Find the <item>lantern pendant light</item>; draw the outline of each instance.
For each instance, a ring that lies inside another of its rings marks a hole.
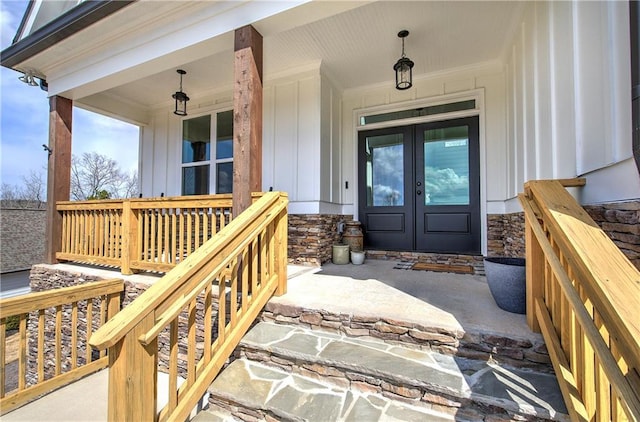
[[[187,102],[189,98],[182,90],[182,78],[187,72],[181,69],[178,69],[177,72],[180,76],[180,86],[179,91],[175,92],[172,96],[175,100],[175,105],[174,114],[181,116],[186,116],[187,114],[186,110]]]
[[[409,35],[409,31],[405,30],[401,30],[398,34],[398,37],[402,39],[402,54],[399,60],[395,63],[394,67],[396,80],[396,89],[401,90],[405,90],[411,88],[412,84],[412,69],[415,63],[409,59],[405,54],[404,45],[404,39]]]

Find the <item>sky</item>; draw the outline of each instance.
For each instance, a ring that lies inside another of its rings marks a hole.
[[[48,154],[41,145],[48,144],[48,133],[49,103],[46,92],[37,87],[28,86],[17,79],[22,74],[0,66],[0,184],[21,185],[23,176],[28,176],[31,171],[42,172],[45,179]],[[121,170],[132,172],[138,169],[138,148],[139,130],[137,126],[74,107],[72,121],[72,154],[78,156],[86,152],[97,152],[116,160]],[[0,0],[0,49],[3,50],[11,44],[29,1],[23,0]]]

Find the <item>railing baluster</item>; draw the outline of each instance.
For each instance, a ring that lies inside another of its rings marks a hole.
[[[92,362],[92,350],[89,345],[89,341],[93,332],[93,299],[87,299],[86,318],[86,333],[85,342],[86,340],[85,360],[87,364]]]
[[[230,270],[230,290],[229,294],[230,298],[230,326],[232,330],[237,324],[237,319],[238,308],[237,304],[238,286],[238,261],[234,260]]]
[[[37,352],[37,362],[38,382],[42,382],[45,380],[44,363],[45,326],[46,324],[46,313],[45,309],[40,309],[38,313],[38,329]]]
[[[107,302],[106,298],[102,298],[101,300],[100,309],[100,315],[99,317],[100,325],[104,325],[106,323],[107,319]],[[100,351],[100,357],[102,357],[106,356],[106,349],[105,351],[104,349]]]
[[[158,256],[157,247],[157,233],[158,229],[157,225],[158,217],[156,208],[149,211],[150,215],[151,222],[150,233],[150,262],[157,262],[157,254]]]
[[[55,333],[55,376],[60,375],[62,371],[61,365],[62,359],[62,315],[62,305],[58,305],[56,308]]]
[[[203,325],[204,333],[204,348],[203,355],[205,367],[211,359],[212,330],[212,284],[208,283],[204,291],[204,321]]]
[[[136,231],[136,243],[134,249],[133,247],[134,252],[133,256],[135,260],[145,260],[144,249],[144,214],[144,210],[138,208],[134,213],[135,217]]]
[[[122,260],[123,250],[122,252],[123,244],[123,239],[124,235],[123,231],[122,210],[115,210],[116,216],[116,251],[115,256],[118,260]]]
[[[218,335],[217,339],[219,343],[224,342],[226,335],[226,285],[224,277],[224,270],[218,275]]]
[[[151,238],[150,229],[150,224],[151,224],[149,215],[150,211],[145,209],[144,212],[144,218],[143,225],[144,229],[143,240],[143,261],[151,261],[150,250],[150,236]]]
[[[188,335],[187,358],[187,382],[189,386],[194,384],[196,377],[196,326],[197,301],[197,297],[191,301],[189,305],[188,316]]]
[[[179,339],[178,324],[178,320],[174,319],[170,325],[169,360],[169,385],[168,390],[169,404],[169,412],[171,412],[177,407],[178,397],[178,390],[177,384],[178,374],[178,343]]]
[[[201,234],[200,223],[200,211],[198,208],[194,208],[194,250],[199,248],[201,243],[201,239],[200,238]]]
[[[72,305],[71,324],[71,332],[72,336],[71,341],[71,368],[73,369],[77,368],[78,352],[78,303],[73,301]]]
[[[203,243],[207,241],[207,240],[211,238],[211,236],[209,232],[210,218],[210,211],[209,213],[210,208],[206,207],[208,208],[203,209],[202,213],[203,221]]]
[[[184,260],[185,254],[185,220],[184,215],[185,209],[181,207],[179,217],[179,225],[178,234],[179,240],[178,261],[181,262]]]
[[[249,247],[244,250],[241,256],[241,267],[242,275],[241,279],[242,285],[241,289],[242,293],[241,305],[243,316],[247,311],[249,304],[249,291],[250,263],[249,256],[250,244]]]
[[[163,263],[169,264],[173,262],[171,258],[171,251],[169,245],[169,241],[171,236],[170,229],[170,215],[171,209],[166,209],[163,214],[163,229],[164,227],[163,234]]]
[[[67,252],[67,242],[69,238],[67,231],[67,214],[65,211],[61,211],[63,212],[60,212],[61,220],[61,233],[62,235],[60,251],[64,253]]]
[[[258,269],[259,261],[259,243],[257,239],[252,242],[251,247],[251,252],[250,269],[251,267],[250,284],[251,285],[250,292],[252,297],[250,302],[253,302],[254,295],[257,293],[257,286],[259,275],[259,267]]]
[[[19,325],[19,344],[18,381],[18,390],[20,391],[25,389],[26,385],[27,357],[27,324],[28,314],[20,314]]]
[[[191,254],[193,250],[192,248],[193,246],[193,230],[192,219],[193,221],[192,214],[192,208],[191,210],[190,208],[186,210],[187,214],[187,237],[186,241],[187,245],[187,256]]]
[[[6,319],[2,318],[0,321],[0,398],[5,398],[5,372],[6,350]]]
[[[170,262],[174,265],[178,263],[177,256],[178,258],[178,254],[176,246],[177,244],[177,234],[176,230],[177,226],[177,213],[176,215],[177,210],[173,209],[170,215],[171,224],[170,237],[170,245],[169,249],[170,257]]]

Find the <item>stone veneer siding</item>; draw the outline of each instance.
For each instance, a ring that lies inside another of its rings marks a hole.
[[[487,215],[487,256],[522,257],[526,257],[525,244],[525,234],[524,213],[521,212],[506,214],[491,214]]]
[[[0,273],[29,269],[32,265],[43,262],[45,251],[45,235],[46,213],[45,209],[15,209],[1,208],[0,213]]]
[[[331,260],[332,250],[332,245],[339,241],[340,237],[337,231],[337,222],[351,220],[352,216],[341,215],[319,214],[289,214],[288,219],[288,260],[290,264],[314,265],[318,266]]]
[[[515,367],[533,369],[545,372],[553,372],[547,349],[541,337],[538,341],[533,342],[529,339],[502,335],[489,332],[466,332],[422,325],[411,322],[378,317],[349,314],[337,314],[321,310],[313,310],[295,306],[286,305],[275,302],[269,302],[259,317],[262,321],[301,326],[315,330],[320,330],[350,337],[373,338],[392,344],[397,344],[422,350],[430,350],[441,354],[457,356],[484,361],[494,361]]]
[[[619,248],[636,267],[640,270],[640,200],[633,201],[593,205],[585,205],[584,208],[591,217],[607,234]]]
[[[588,214],[611,239],[635,266],[640,270],[640,201],[621,202],[593,205],[582,205]],[[488,236],[488,256],[525,257],[525,241],[524,216],[522,212],[507,214],[492,214],[487,216]]]

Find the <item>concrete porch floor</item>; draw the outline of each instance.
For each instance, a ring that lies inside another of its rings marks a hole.
[[[527,325],[525,316],[508,312],[498,308],[491,295],[485,276],[401,269],[398,261],[369,259],[362,265],[337,265],[328,263],[319,268],[289,266],[290,279],[286,296],[272,298],[272,302],[301,306],[310,309],[323,309],[337,313],[356,314],[413,322],[424,325],[465,332],[477,330],[533,339],[541,342],[541,336],[530,331]]]
[[[530,331],[526,325],[525,316],[509,313],[498,308],[491,296],[484,277],[480,276],[396,269],[398,261],[368,260],[362,265],[342,265],[326,264],[320,268],[297,266],[288,266],[288,294],[273,298],[272,302],[295,305],[310,309],[322,309],[335,313],[353,314],[355,309],[359,315],[368,315],[413,322],[427,326],[440,327],[462,332],[478,330],[526,338],[539,341],[541,336]],[[104,373],[99,373],[73,384],[44,398],[2,416],[2,421],[42,420],[43,416],[48,420],[106,420],[106,390]],[[58,263],[64,270],[91,274],[94,269]],[[119,273],[96,269],[101,276],[123,278]]]

